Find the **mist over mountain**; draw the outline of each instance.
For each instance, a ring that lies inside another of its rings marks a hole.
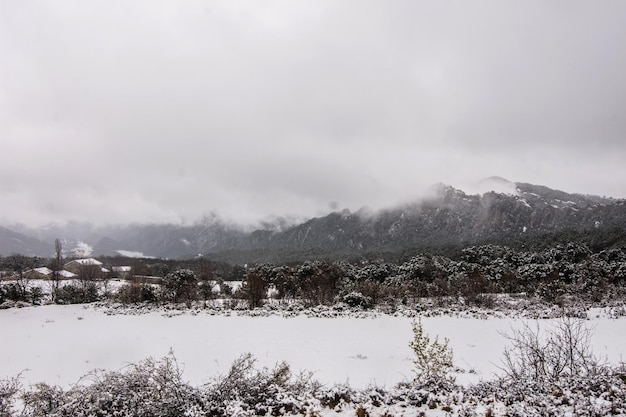
[[[168,258],[189,257],[200,255],[242,263],[268,259],[292,259],[336,254],[355,255],[378,251],[394,251],[446,245],[470,244],[496,240],[504,240],[568,230],[578,231],[626,228],[626,201],[598,196],[572,194],[529,183],[514,183],[498,177],[491,177],[478,184],[476,193],[470,193],[442,184],[436,185],[430,197],[388,209],[373,211],[363,209],[356,212],[345,210],[295,223],[285,219],[276,219],[252,230],[235,224],[224,222],[214,215],[190,225],[155,224],[96,227],[85,223],[75,223],[38,229],[16,226],[11,229],[0,228],[0,254],[19,253],[51,257],[53,239],[60,238],[66,251],[78,255],[106,255],[147,256]]]
[[[19,233],[4,227],[0,226],[0,255],[21,254],[28,256],[34,256],[49,257],[53,256],[54,250],[53,244],[40,240],[36,238]]]

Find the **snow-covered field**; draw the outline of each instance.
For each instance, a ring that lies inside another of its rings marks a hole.
[[[355,388],[363,388],[372,384],[389,386],[412,378],[412,353],[408,346],[412,336],[410,318],[381,315],[370,317],[309,318],[304,316],[287,318],[279,316],[256,317],[232,315],[184,314],[173,315],[155,311],[139,315],[107,315],[104,310],[82,305],[48,306],[0,310],[0,326],[2,333],[0,344],[0,379],[20,374],[25,385],[42,381],[68,387],[89,371],[95,369],[115,370],[149,357],[160,358],[172,350],[180,365],[184,366],[184,378],[196,386],[228,370],[232,362],[243,353],[250,352],[258,359],[260,365],[271,367],[283,360],[290,364],[292,369],[313,371],[316,379],[325,384],[348,383]],[[422,318],[424,328],[429,335],[448,338],[454,353],[455,364],[460,370],[456,380],[463,384],[491,378],[498,370],[506,340],[502,334],[526,322],[535,325],[533,320],[506,318],[464,318],[444,316]],[[610,319],[591,311],[587,323],[594,331],[592,346],[595,354],[611,363],[618,363],[626,359],[626,318]],[[550,325],[551,320],[541,320],[540,326]]]

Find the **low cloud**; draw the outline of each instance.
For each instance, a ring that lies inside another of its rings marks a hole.
[[[626,69],[626,5],[619,0],[593,4],[584,1],[504,3],[499,1],[459,2],[293,2],[161,3],[143,1],[92,3],[71,1],[62,3],[30,2],[5,3],[0,10],[0,138],[0,198],[3,203],[0,221],[34,224],[72,220],[102,223],[191,221],[213,211],[228,219],[251,222],[272,216],[320,215],[334,208],[383,207],[415,198],[436,182],[459,185],[497,174],[513,181],[533,182],[572,192],[625,197]]]

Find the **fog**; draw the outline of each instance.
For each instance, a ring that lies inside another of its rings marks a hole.
[[[0,2],[0,222],[36,225],[73,220],[99,223],[152,222],[191,222],[209,213],[246,224],[273,216],[314,216],[336,209],[380,208],[420,197],[439,181],[463,188],[494,174],[515,181],[536,183],[571,192],[626,198],[626,4],[622,1],[508,1],[444,2],[322,1],[212,2],[107,1],[99,3],[72,1]]]

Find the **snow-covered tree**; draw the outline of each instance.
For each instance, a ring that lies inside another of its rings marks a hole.
[[[416,379],[422,382],[440,382],[445,380],[449,377],[449,373],[453,366],[453,353],[446,338],[443,342],[439,342],[438,337],[433,340],[425,333],[420,319],[412,323],[414,337],[409,346],[413,350],[415,357],[413,362],[415,367]]]

